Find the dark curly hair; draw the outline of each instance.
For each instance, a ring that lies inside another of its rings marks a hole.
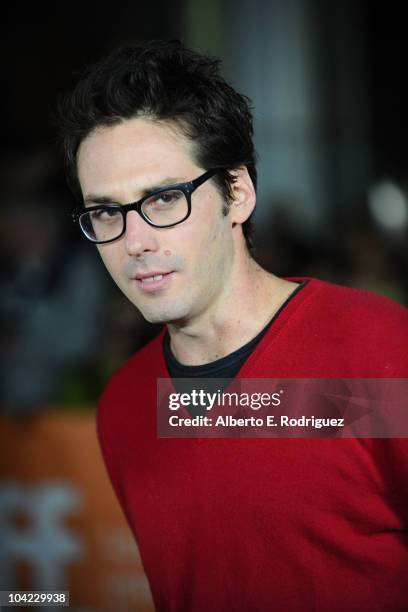
[[[154,41],[138,46],[122,46],[86,69],[74,89],[60,98],[58,104],[57,117],[69,184],[77,197],[81,193],[77,173],[76,156],[81,143],[96,127],[116,125],[124,120],[143,116],[158,120],[173,122],[193,144],[194,161],[204,169],[223,167],[227,169],[218,174],[214,179],[226,202],[223,214],[227,214],[234,177],[230,171],[245,164],[256,189],[256,155],[253,143],[253,127],[249,98],[238,93],[221,77],[219,72],[220,60],[205,56],[185,48],[179,41]],[[242,226],[248,250],[252,248],[252,225],[250,217]]]

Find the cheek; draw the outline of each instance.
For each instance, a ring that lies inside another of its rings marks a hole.
[[[194,227],[194,233],[187,227],[185,234],[181,237],[180,244],[187,266],[191,269],[203,273],[207,267],[212,266],[214,257],[219,248],[219,240],[217,228],[207,223],[206,225],[200,225],[198,232]],[[177,246],[173,250],[177,253]]]
[[[199,229],[194,231],[195,236],[194,244],[200,244],[208,248],[209,244],[212,250],[217,249],[225,238],[228,228],[229,219],[222,214],[222,202],[217,199],[210,197],[197,211],[195,218],[191,217],[194,223],[194,227]]]
[[[202,231],[196,234],[189,244],[191,248],[191,252],[196,254],[194,265],[197,272],[199,272],[199,277],[202,278],[207,276],[212,277],[216,274],[222,273],[222,271],[228,264],[232,250],[232,238],[227,218],[222,216],[221,211],[217,210],[215,215],[207,216],[206,222],[201,225]]]
[[[113,277],[117,277],[120,266],[120,258],[119,254],[113,245],[98,245],[97,248],[100,256],[105,266],[109,272]]]

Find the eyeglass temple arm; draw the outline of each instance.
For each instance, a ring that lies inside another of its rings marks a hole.
[[[198,187],[210,178],[219,172],[223,170],[223,168],[215,168],[209,170],[201,176],[191,181],[190,185],[195,189]]]

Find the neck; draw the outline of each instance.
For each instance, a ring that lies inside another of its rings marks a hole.
[[[177,360],[186,365],[200,365],[217,360],[233,352],[254,338],[265,326],[296,287],[296,284],[279,278],[267,272],[253,259],[245,251],[231,271],[229,281],[215,303],[195,317],[183,322],[168,324],[171,349]]]

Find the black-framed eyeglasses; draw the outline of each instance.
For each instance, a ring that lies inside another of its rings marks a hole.
[[[159,228],[172,227],[184,221],[191,215],[191,196],[194,191],[205,182],[224,168],[216,168],[207,171],[192,181],[164,187],[149,194],[135,202],[123,205],[117,204],[103,204],[75,210],[72,215],[73,220],[78,223],[85,237],[93,243],[100,244],[111,242],[121,237],[126,231],[126,217],[128,212],[134,210],[151,226]]]

